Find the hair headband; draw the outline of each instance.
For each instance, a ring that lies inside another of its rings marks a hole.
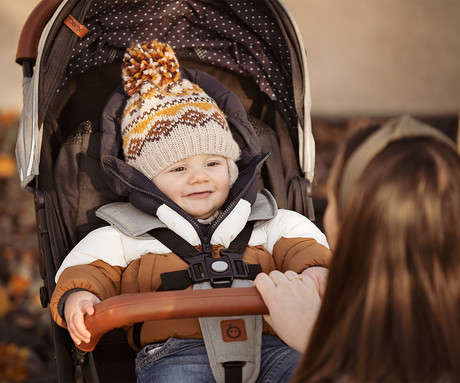
[[[340,206],[344,206],[354,185],[372,159],[391,143],[408,137],[427,136],[433,137],[445,143],[457,151],[457,149],[453,141],[442,132],[432,127],[414,119],[407,115],[390,120],[363,142],[351,156],[345,165],[342,178],[340,192]]]

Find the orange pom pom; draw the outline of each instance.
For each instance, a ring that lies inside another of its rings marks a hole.
[[[127,49],[124,57],[122,69],[122,77],[125,90],[130,96],[137,92],[139,92],[144,82],[150,82],[156,85],[162,89],[165,89],[167,85],[180,80],[181,76],[179,69],[179,63],[172,48],[167,44],[155,41],[139,44]]]

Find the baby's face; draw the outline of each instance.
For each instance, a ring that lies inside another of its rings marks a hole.
[[[230,187],[227,161],[223,156],[202,154],[190,157],[180,161],[170,166],[154,177],[153,181],[158,188],[167,196],[184,210],[197,219],[204,219],[209,217],[224,204],[228,196]]]

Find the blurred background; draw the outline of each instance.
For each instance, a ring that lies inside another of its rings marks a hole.
[[[314,190],[315,206],[318,210],[318,223],[321,227],[321,212],[325,204],[325,181],[338,144],[350,131],[371,123],[380,122],[402,113],[409,113],[439,128],[454,139],[458,136],[460,100],[460,0],[285,0],[286,5],[294,16],[306,47],[312,100],[312,119],[317,148],[316,184]],[[35,231],[35,220],[32,196],[20,190],[14,157],[14,148],[19,118],[22,107],[22,68],[15,63],[16,46],[22,26],[38,0],[0,1],[0,43],[2,50],[0,57],[0,353],[0,382],[48,382],[54,379],[53,349],[50,340],[48,311],[41,308],[38,296],[39,285],[37,243]]]
[[[317,116],[395,115],[403,111],[416,114],[431,115],[459,114],[460,101],[460,1],[454,0],[284,0],[296,20],[307,50],[313,102],[312,113]],[[38,0],[18,0],[0,2],[0,39],[2,50],[0,58],[0,108],[21,111],[21,68],[14,64],[17,41],[23,24]]]

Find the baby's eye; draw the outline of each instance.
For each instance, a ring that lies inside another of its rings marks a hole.
[[[176,167],[170,170],[170,172],[180,172],[185,170],[185,167],[181,166],[177,166],[179,167]]]
[[[208,167],[212,167],[220,165],[221,163],[220,161],[216,161],[212,160],[214,161],[209,161],[207,164]]]

